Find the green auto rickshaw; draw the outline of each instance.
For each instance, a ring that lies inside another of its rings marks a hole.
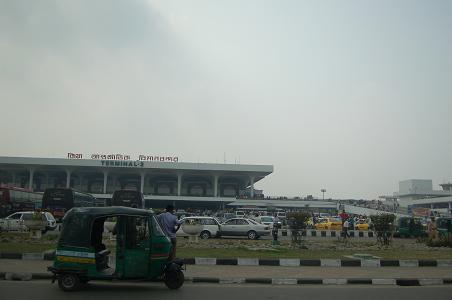
[[[401,217],[396,220],[396,224],[394,236],[397,237],[415,237],[415,238],[428,236],[425,229],[425,227],[423,224],[423,220],[422,218],[410,217]]]
[[[183,260],[167,261],[172,246],[170,241],[161,228],[156,216],[152,211],[140,209],[124,207],[76,207],[67,212],[63,220],[62,232],[58,243],[53,266],[47,269],[54,274],[52,282],[58,281],[59,287],[65,291],[77,290],[81,284],[93,280],[114,280],[141,279],[145,280],[162,279],[169,289],[178,289],[184,284]],[[107,220],[115,220],[112,234],[116,234],[116,241],[111,244],[109,250],[103,242],[104,226]]]
[[[440,237],[444,237],[446,238],[450,235],[452,235],[452,218],[450,217],[440,217],[436,219],[436,226]]]

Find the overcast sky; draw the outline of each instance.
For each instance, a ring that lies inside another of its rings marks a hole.
[[[305,196],[309,194],[321,197],[320,189],[325,188],[327,198],[372,198],[398,191],[398,181],[413,178],[433,180],[434,187],[452,178],[452,1],[344,1],[183,0],[90,1],[36,1],[0,0],[0,96],[1,156],[65,157],[67,152],[82,153],[109,153],[173,155],[185,162],[218,162],[274,165],[274,173],[256,185],[267,195]]]

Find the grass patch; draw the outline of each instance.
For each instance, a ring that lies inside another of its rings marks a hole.
[[[281,246],[272,247],[269,240],[260,240],[254,241],[243,239],[217,239],[201,240],[197,243],[190,243],[185,239],[178,239],[178,243],[177,256],[183,258],[201,257],[224,258],[265,258],[269,259],[288,258],[311,259],[340,259],[358,253],[364,253],[380,257],[384,259],[452,259],[452,251],[448,248],[430,248],[421,243],[409,239],[395,241],[391,247],[385,248],[378,247],[375,241],[369,240],[355,241],[346,246],[340,242],[332,240],[312,240],[307,242],[308,249],[297,249],[290,247],[289,241],[283,241]],[[43,236],[43,239],[39,241],[29,239],[29,235],[23,234],[6,234],[4,233],[0,235],[0,252],[19,253],[25,253],[42,252],[55,249],[57,241],[55,236]],[[115,247],[115,241],[106,240],[107,247],[113,251]]]
[[[235,258],[240,257],[244,258],[248,257],[249,258],[253,257],[274,259],[281,258],[317,259],[342,259],[346,256],[352,255],[357,253],[361,253],[364,251],[344,250],[336,251],[328,250],[315,250],[315,251],[308,249],[299,250],[291,249],[280,249],[279,251],[238,249],[205,249],[183,248],[181,249],[177,249],[177,256],[182,258],[201,257],[226,258]],[[372,251],[365,251],[365,253],[380,257],[383,259],[452,259],[452,251],[436,251],[406,250],[374,250]]]
[[[11,242],[9,243],[0,243],[0,252],[15,253],[41,253],[48,250],[55,250],[56,248],[56,242],[55,244],[51,244],[47,243],[46,244],[38,243],[34,244],[30,243],[23,243]]]

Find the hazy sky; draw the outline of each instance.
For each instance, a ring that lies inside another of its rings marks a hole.
[[[66,157],[66,152],[174,155],[187,162],[223,162],[234,163],[274,165],[274,173],[256,185],[267,195],[321,196],[320,189],[327,189],[326,198],[372,198],[397,191],[399,181],[412,178],[433,179],[434,188],[444,181],[452,181],[452,1],[357,1],[266,1],[260,0],[150,1],[94,1],[36,1],[0,0],[0,125],[2,129],[0,156]]]

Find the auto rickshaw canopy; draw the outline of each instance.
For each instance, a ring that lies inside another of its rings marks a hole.
[[[154,215],[154,213],[150,210],[139,209],[126,207],[121,207],[79,207],[73,208],[67,212],[63,220],[63,227],[58,244],[62,245],[78,247],[90,247],[91,243],[91,235],[93,223],[97,219],[118,216],[124,216],[147,217]]]

